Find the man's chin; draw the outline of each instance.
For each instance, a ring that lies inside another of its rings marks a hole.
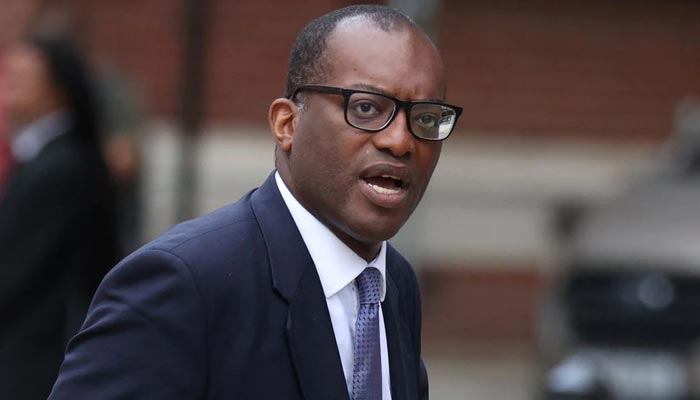
[[[384,241],[389,240],[395,236],[403,225],[403,222],[389,221],[382,221],[379,218],[378,220],[366,222],[354,230],[354,237],[358,240],[367,243],[380,243]]]

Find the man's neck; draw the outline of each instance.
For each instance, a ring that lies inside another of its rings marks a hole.
[[[294,186],[290,181],[287,170],[278,166],[278,173],[285,187],[301,206],[315,218],[330,230],[336,237],[361,258],[368,262],[369,262],[376,258],[380,251],[382,246],[382,242],[365,242],[355,239],[349,234],[332,226],[323,222],[325,220],[317,215],[305,205],[302,202],[295,193]]]

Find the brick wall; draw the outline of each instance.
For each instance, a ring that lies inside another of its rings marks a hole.
[[[246,1],[209,0],[205,2],[207,19],[204,67],[204,103],[205,121],[212,123],[245,123],[266,124],[267,109],[271,101],[283,92],[287,58],[295,36],[308,21],[321,14],[352,3],[346,0],[291,2],[283,2],[272,0]],[[125,72],[140,80],[149,107],[156,115],[175,119],[179,111],[182,73],[182,59],[183,29],[182,1],[159,0],[137,1],[129,0],[117,2],[107,1],[71,0],[68,5],[77,15],[81,34],[91,52],[106,55]]]
[[[700,94],[700,3],[680,0],[572,0],[564,2],[541,0],[527,1],[443,0],[439,21],[439,44],[448,68],[449,100],[466,107],[459,133],[497,136],[544,137],[559,136],[606,140],[658,141],[670,132],[674,104],[684,96]],[[319,14],[350,3],[346,0],[293,2],[208,0],[209,16],[205,85],[205,113],[207,123],[265,124],[267,107],[283,90],[286,61],[293,38],[305,23]],[[135,1],[46,0],[50,3],[68,4],[81,19],[81,30],[89,47],[111,55],[123,69],[142,82],[148,105],[157,115],[173,118],[178,114],[181,72],[182,2],[163,0]]]
[[[206,86],[207,90],[206,107],[208,118],[215,121],[254,123],[266,123],[268,107],[272,100],[282,95],[284,89],[287,58],[294,39],[305,24],[316,16],[351,3],[346,0],[312,0],[301,2],[282,2],[270,0],[240,2],[214,1],[211,17],[209,52],[210,57],[207,61],[207,75]]]
[[[465,107],[462,129],[474,133],[507,136],[581,136],[596,140],[613,140],[656,141],[670,132],[675,103],[684,96],[700,94],[700,3],[688,1],[637,0],[633,1],[600,0],[534,1],[461,1],[445,0],[443,7],[440,42],[447,66],[451,99]]]
[[[419,276],[423,306],[423,333],[425,345],[433,347],[437,344],[464,345],[468,347],[479,347],[505,344],[533,346],[537,338],[537,311],[541,302],[545,285],[545,277],[533,266],[509,266],[505,269],[495,265],[471,265],[467,268],[444,267],[422,268]]]
[[[86,47],[94,54],[117,66],[123,72],[137,80],[143,91],[146,103],[151,111],[158,115],[172,117],[177,114],[180,103],[181,56],[182,34],[181,22],[182,18],[181,1],[163,0],[140,1],[136,0],[108,1],[73,0],[79,20],[79,29]]]

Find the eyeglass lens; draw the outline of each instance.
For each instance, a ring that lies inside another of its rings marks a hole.
[[[393,116],[395,112],[396,105],[393,100],[383,96],[369,93],[357,92],[348,97],[346,117],[350,124],[360,129],[375,130],[381,130]],[[424,139],[440,140],[448,136],[452,129],[455,121],[456,113],[454,109],[439,104],[423,103],[414,103],[409,113],[411,131],[416,135]]]

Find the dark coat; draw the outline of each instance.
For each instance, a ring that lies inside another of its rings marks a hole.
[[[180,224],[159,238],[129,256],[110,272],[99,288],[81,331],[69,344],[65,361],[50,400],[111,399],[149,400],[168,399],[291,399],[324,400],[347,399],[348,393],[323,290],[313,262],[271,175],[263,185],[237,202],[204,217]],[[393,399],[408,400],[427,397],[427,379],[420,357],[420,300],[415,275],[408,263],[389,245],[387,252],[387,294],[382,306],[386,327]]]
[[[52,140],[29,162],[18,164],[0,198],[0,398],[7,400],[39,400],[47,397],[55,380],[68,338],[77,332],[98,283],[115,260],[113,222],[111,218],[110,193],[107,172],[96,149],[84,145],[70,132]]]

